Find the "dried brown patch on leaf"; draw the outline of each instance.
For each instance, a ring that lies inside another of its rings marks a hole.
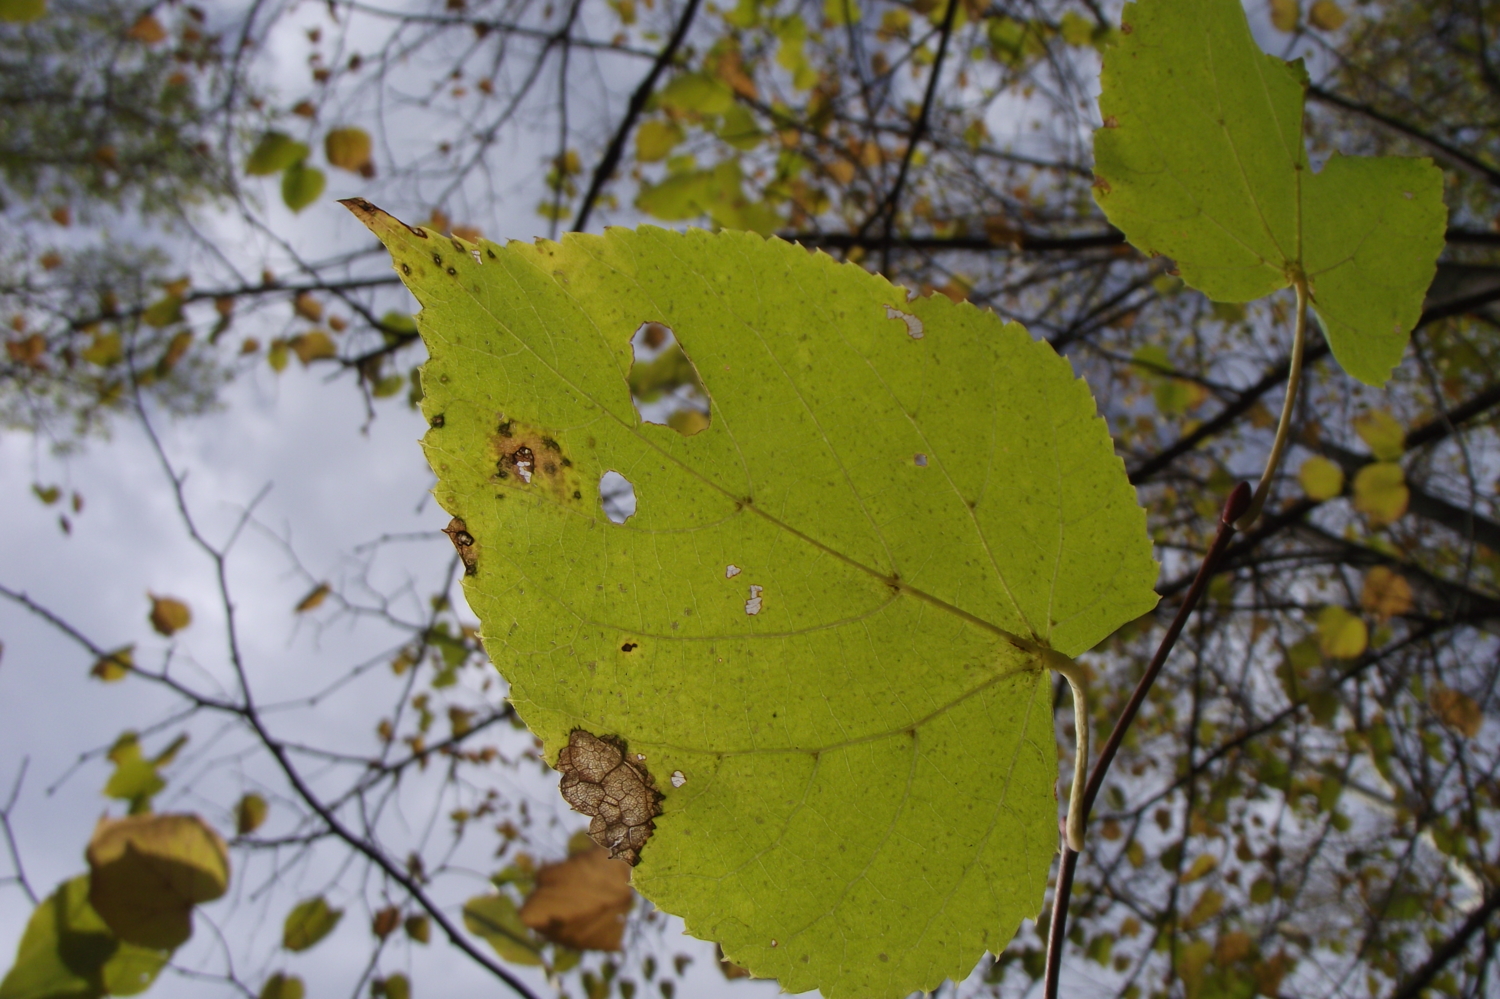
[[[474,548],[475,539],[467,530],[465,521],[455,516],[443,531],[451,540],[465,568],[466,575],[474,575],[477,571],[477,555]]]
[[[520,909],[521,921],[545,938],[576,950],[620,951],[627,916],[633,902],[629,866],[611,857],[603,847],[593,846],[560,862],[543,865],[537,871],[535,888]]]
[[[653,818],[661,813],[661,798],[648,771],[630,757],[622,740],[613,736],[599,737],[577,728],[570,735],[569,744],[560,751],[555,768],[563,774],[560,790],[566,801],[576,810],[591,817],[588,835],[614,858],[634,866],[640,860],[640,852],[654,831]]]
[[[498,485],[520,491],[541,492],[557,502],[574,503],[582,500],[581,481],[571,458],[567,455],[556,437],[541,429],[501,415],[498,419],[491,443],[495,471],[492,479]]]

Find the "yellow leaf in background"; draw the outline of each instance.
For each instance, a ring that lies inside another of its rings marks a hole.
[[[319,896],[299,904],[289,914],[284,923],[283,946],[289,951],[300,952],[309,949],[329,934],[341,919],[344,911],[331,908],[323,897]]]
[[[1354,481],[1354,507],[1368,518],[1372,525],[1381,526],[1397,520],[1406,512],[1410,497],[1410,492],[1404,480],[1404,473],[1400,465],[1393,462],[1377,462],[1365,466],[1357,474]]]
[[[824,18],[835,26],[844,26],[852,24],[857,24],[861,21],[860,0],[824,0]]]
[[[181,310],[182,301],[178,296],[168,295],[149,306],[142,312],[141,318],[146,324],[155,328],[163,328],[181,320],[182,316]]]
[[[1404,577],[1385,566],[1375,566],[1365,576],[1361,596],[1361,607],[1382,621],[1410,612],[1413,606],[1413,596],[1411,586]]]
[[[263,796],[252,792],[242,796],[236,807],[236,835],[246,835],[254,831],[262,825],[268,815],[268,804]]]
[[[279,972],[268,978],[259,995],[259,999],[305,999],[305,985],[298,976],[288,976]]]
[[[1457,690],[1439,687],[1431,694],[1431,704],[1435,713],[1444,725],[1468,738],[1477,736],[1482,726],[1483,716],[1479,705],[1467,695]]]
[[[395,973],[384,978],[372,981],[371,990],[373,996],[388,999],[411,999],[411,987],[409,979],[404,974]]]
[[[357,173],[364,169],[371,163],[372,151],[372,141],[369,133],[359,127],[344,127],[329,131],[325,137],[325,155],[330,165],[348,171]]]
[[[304,291],[298,294],[293,301],[294,310],[296,314],[312,322],[319,322],[323,315],[323,305],[309,292]]]
[[[1298,478],[1305,494],[1308,498],[1319,501],[1326,501],[1337,497],[1342,493],[1344,484],[1344,474],[1339,466],[1326,458],[1314,456],[1307,459],[1300,468]]]
[[[271,342],[267,355],[267,362],[274,371],[279,373],[286,368],[288,361],[288,344],[285,339],[277,338]]]
[[[1368,628],[1362,619],[1337,605],[1330,605],[1319,614],[1317,630],[1319,648],[1324,658],[1349,659],[1357,657],[1365,651],[1368,645]]]
[[[90,670],[91,675],[105,682],[114,682],[124,678],[133,666],[133,645],[128,645],[102,656]]]
[[[38,484],[33,484],[32,491],[44,505],[51,505],[57,502],[62,494],[61,487],[54,485],[43,487]]]
[[[40,19],[46,13],[46,0],[0,0],[0,22],[15,23],[27,23]]]
[[[167,32],[158,19],[149,13],[141,16],[127,32],[127,37],[132,40],[139,41],[149,45],[158,43],[167,37]]]
[[[173,336],[166,349],[157,363],[157,373],[162,376],[171,371],[181,359],[191,345],[194,335],[191,330],[182,330]]]
[[[1296,30],[1300,17],[1300,5],[1299,0],[1271,0],[1270,9],[1271,22],[1275,28],[1283,32],[1290,33]]]
[[[191,612],[186,604],[174,598],[157,596],[148,592],[148,596],[152,603],[149,620],[155,630],[166,637],[189,626],[191,622]]]
[[[1182,925],[1185,930],[1192,930],[1197,928],[1217,916],[1224,906],[1225,895],[1209,887],[1203,892],[1186,917]]]
[[[1364,441],[1376,458],[1382,461],[1396,461],[1405,451],[1405,429],[1390,413],[1383,410],[1371,410],[1353,420],[1353,427],[1360,438]]]
[[[283,172],[281,188],[283,201],[295,214],[318,199],[326,185],[326,176],[321,170],[308,166],[301,160],[285,168]]]
[[[1310,9],[1308,19],[1310,26],[1325,31],[1335,31],[1345,23],[1347,16],[1341,7],[1333,0],[1315,0]]]
[[[114,934],[124,941],[142,946],[173,949],[191,937],[193,906],[222,896],[228,887],[229,863],[227,847],[222,838],[197,815],[137,815],[117,820],[100,820],[86,852],[90,868],[90,902]]]
[[[303,613],[314,609],[321,605],[331,590],[330,586],[326,583],[320,583],[301,600],[294,608],[295,613]]]
[[[462,912],[465,927],[471,932],[485,939],[503,959],[515,964],[540,965],[544,963],[540,953],[541,942],[522,921],[511,897],[505,894],[496,893],[472,898],[465,903]]]
[[[421,944],[427,944],[430,940],[431,934],[429,917],[425,915],[414,915],[409,917],[404,921],[403,928],[409,938]]]
[[[331,338],[323,331],[316,330],[297,336],[288,341],[288,345],[305,368],[313,361],[319,359],[333,358],[337,356],[337,349]]]
[[[119,362],[124,356],[121,336],[117,331],[106,333],[96,333],[90,346],[81,351],[79,356],[86,362],[103,367],[107,367]]]
[[[372,920],[372,931],[379,939],[383,940],[390,936],[400,924],[400,910],[392,905],[378,910]]]
[[[1183,884],[1188,884],[1210,873],[1218,867],[1218,859],[1210,854],[1202,854],[1197,857],[1189,868],[1180,875],[1179,882]]]
[[[685,136],[680,126],[670,120],[652,119],[641,125],[636,134],[636,149],[637,159],[642,162],[657,162],[665,159],[676,146],[682,142]]]

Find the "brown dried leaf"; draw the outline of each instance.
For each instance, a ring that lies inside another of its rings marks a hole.
[[[320,583],[297,603],[294,609],[295,613],[304,613],[312,610],[320,606],[331,591],[329,584],[325,583]]]
[[[1383,620],[1408,613],[1413,609],[1413,594],[1410,585],[1404,577],[1385,566],[1376,566],[1365,575],[1361,596],[1361,607]]]
[[[167,32],[159,20],[149,13],[141,16],[127,32],[127,37],[133,40],[142,42],[149,45],[158,43],[167,37]]]
[[[557,863],[543,865],[536,873],[536,887],[520,909],[521,922],[549,940],[577,950],[620,951],[626,916],[633,902],[628,864],[610,858],[605,848],[595,846]]]
[[[1431,694],[1431,704],[1435,713],[1444,725],[1468,738],[1474,738],[1479,732],[1484,719],[1479,705],[1467,695],[1459,691],[1446,688],[1438,688]]]
[[[372,922],[372,932],[382,940],[386,939],[401,923],[400,911],[395,907],[387,907],[378,911],[375,915]]]
[[[570,735],[569,744],[560,751],[555,768],[563,774],[559,792],[574,809],[592,818],[588,833],[595,842],[609,851],[610,856],[633,866],[639,861],[639,854],[654,830],[653,818],[661,813],[661,798],[648,771],[629,757],[624,742],[613,736],[598,737],[581,729],[576,729]]]

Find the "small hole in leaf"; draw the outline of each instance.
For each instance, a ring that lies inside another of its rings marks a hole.
[[[636,512],[636,498],[633,486],[624,476],[613,470],[608,470],[601,476],[599,487],[601,502],[604,512],[610,521],[617,524],[623,523]]]
[[[632,337],[633,361],[629,376],[629,386],[636,411],[644,422],[667,426],[688,437],[707,428],[710,422],[710,400],[696,368],[671,330],[661,323],[648,322],[641,325]]]

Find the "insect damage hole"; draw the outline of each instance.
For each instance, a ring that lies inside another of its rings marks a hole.
[[[622,524],[636,513],[637,502],[633,484],[621,474],[613,470],[607,470],[601,477],[599,484],[599,493],[602,507],[609,520],[616,524]]]
[[[695,366],[669,327],[657,322],[646,322],[641,325],[632,337],[633,360],[628,381],[634,407],[643,422],[668,426],[684,436],[693,436],[710,425],[710,399]]]

